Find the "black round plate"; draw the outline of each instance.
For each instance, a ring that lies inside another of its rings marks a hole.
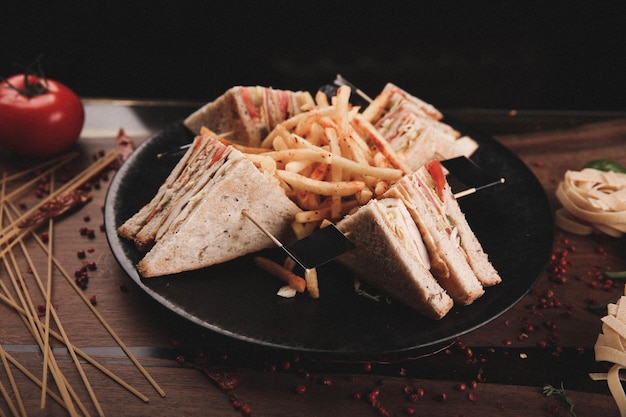
[[[443,343],[488,323],[516,304],[533,286],[547,263],[552,247],[554,234],[552,215],[545,192],[530,170],[512,153],[492,138],[478,134],[470,134],[481,146],[472,159],[483,168],[506,179],[506,183],[483,190],[459,200],[469,222],[503,279],[501,284],[488,288],[483,296],[470,306],[453,308],[447,316],[438,321],[428,319],[398,303],[379,303],[355,294],[352,276],[344,269],[332,262],[318,269],[321,298],[312,300],[307,294],[298,294],[295,298],[285,299],[276,295],[280,282],[254,268],[249,256],[209,268],[167,277],[144,279],[139,276],[135,266],[141,256],[132,243],[117,236],[116,229],[151,199],[174,166],[179,157],[155,158],[158,153],[169,151],[192,140],[191,134],[178,122],[161,131],[142,144],[122,166],[111,182],[105,205],[105,221],[107,238],[114,255],[127,274],[148,294],[167,308],[198,324],[221,334],[264,346],[314,353],[341,355],[397,355]]]

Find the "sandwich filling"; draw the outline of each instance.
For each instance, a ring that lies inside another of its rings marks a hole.
[[[445,231],[456,249],[463,250],[458,233],[457,228],[453,221],[448,216],[444,202],[440,197],[437,191],[437,184],[431,175],[424,169],[420,169],[414,173],[414,178],[420,191],[429,203],[436,215],[436,219],[441,230],[445,230]],[[467,254],[464,253],[466,258]]]
[[[180,175],[167,185],[160,201],[154,206],[152,211],[149,215],[143,228],[139,230],[135,239],[139,247],[146,251],[168,228],[173,221],[186,206],[190,199],[202,189],[211,178],[213,174],[225,160],[229,152],[229,148],[212,138],[206,137],[198,137],[194,142],[190,157]]]
[[[392,149],[412,170],[416,170],[433,158],[448,159],[460,156],[470,156],[478,147],[477,143],[472,139],[466,136],[462,137],[458,131],[451,126],[441,121],[443,116],[436,108],[390,83],[385,86],[381,93],[363,112],[364,116],[372,123],[383,138],[388,141]]]
[[[380,207],[384,209],[384,213],[392,231],[407,249],[410,252],[416,254],[418,259],[426,269],[430,269],[430,262],[428,252],[424,243],[421,235],[416,225],[407,210],[401,210],[399,205],[403,203],[395,199],[382,199]]]

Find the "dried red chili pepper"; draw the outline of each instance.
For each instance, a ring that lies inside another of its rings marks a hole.
[[[92,196],[78,189],[76,190],[64,193],[53,199],[52,199],[41,207],[31,216],[20,223],[18,227],[22,228],[36,225],[46,220],[56,217],[84,204],[90,200]]]

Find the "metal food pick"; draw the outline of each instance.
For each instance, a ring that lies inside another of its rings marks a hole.
[[[501,177],[499,178],[495,177],[490,173],[486,171],[470,159],[463,156],[440,161],[444,168],[448,171],[447,180],[455,197],[458,198],[471,194],[479,190],[487,188],[495,185],[504,183],[505,179]]]
[[[355,246],[335,225],[331,224],[327,226],[316,230],[308,236],[287,245],[285,245],[250,215],[248,211],[244,209],[241,213],[250,220],[280,248],[301,267],[305,269],[312,269],[323,265],[341,255],[355,248]]]

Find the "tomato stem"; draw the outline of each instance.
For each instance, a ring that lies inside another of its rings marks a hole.
[[[38,57],[34,63],[24,68],[24,88],[19,88],[12,84],[6,79],[0,76],[0,80],[8,87],[16,91],[20,94],[26,97],[31,98],[48,93],[48,81],[44,73],[40,61],[41,57]],[[36,69],[32,69],[34,65],[36,65]]]

